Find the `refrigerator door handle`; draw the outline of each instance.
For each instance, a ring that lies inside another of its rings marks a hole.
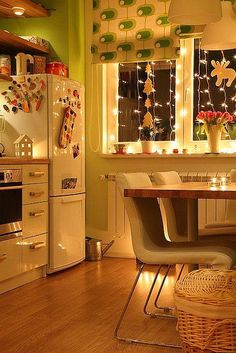
[[[81,201],[85,199],[85,196],[79,195],[77,196],[70,196],[62,197],[61,202],[64,203],[71,203]]]
[[[46,247],[46,243],[42,241],[43,242],[37,242],[30,244],[29,248],[33,250],[36,249],[43,248],[41,247]]]
[[[43,210],[39,210],[41,211],[33,211],[29,213],[31,217],[39,217],[44,215],[45,213],[45,211]]]
[[[38,177],[43,176],[46,174],[43,172],[37,171],[39,172],[29,172],[29,176],[34,177]]]

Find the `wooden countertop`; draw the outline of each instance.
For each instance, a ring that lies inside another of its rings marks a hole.
[[[12,157],[1,157],[0,160],[0,165],[15,165],[32,164],[48,164],[50,163],[49,159],[43,158],[36,158],[28,159]]]

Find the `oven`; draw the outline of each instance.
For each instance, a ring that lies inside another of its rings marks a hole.
[[[0,237],[4,235],[10,235],[14,236],[18,233],[22,231],[22,173],[21,169],[0,169]]]

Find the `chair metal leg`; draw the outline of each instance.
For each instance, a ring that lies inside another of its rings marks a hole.
[[[126,303],[123,309],[115,329],[114,333],[114,337],[119,340],[128,343],[135,343],[144,345],[159,346],[171,348],[182,348],[182,347],[178,345],[165,343],[161,342],[152,342],[130,338],[121,337],[118,333],[122,322],[129,305],[137,285],[141,274],[146,264],[142,264],[137,274],[134,282],[130,292]],[[161,266],[160,266],[155,277],[157,278],[158,274],[160,270]],[[152,286],[154,288],[153,283]],[[149,291],[150,296],[151,296],[150,292]],[[148,302],[150,298],[150,297],[149,297]]]
[[[160,306],[158,305],[158,301],[160,297],[160,295],[166,280],[168,276],[169,272],[171,268],[171,266],[168,266],[167,270],[164,277],[160,287],[156,298],[154,304],[157,309],[160,309],[166,311],[164,312],[169,312],[175,309],[173,308],[175,307],[166,307]],[[182,274],[184,268],[184,264],[182,264],[180,271],[175,282],[176,283],[180,278]]]
[[[149,312],[147,309],[148,305],[154,289],[156,282],[162,266],[159,266],[158,270],[156,274],[153,282],[147,297],[146,302],[145,301],[143,312],[144,310],[145,315],[147,315],[153,318],[161,317],[170,318],[174,318],[176,317],[171,314],[164,314]],[[169,272],[171,266],[169,264],[164,278],[162,281],[158,294],[160,296],[161,291],[163,287],[165,280],[165,279]]]
[[[159,289],[158,292],[157,296],[154,303],[156,308],[160,310],[165,310],[163,311],[167,313],[162,314],[154,312],[151,312],[147,311],[147,308],[153,291],[159,274],[160,273],[161,265],[159,268],[157,272],[153,282],[150,290],[148,294],[147,299],[144,306],[144,313],[149,316],[153,318],[161,317],[170,318],[176,318],[176,316],[172,314],[168,314],[168,312],[170,312],[174,310],[176,308],[165,306],[167,307],[159,306],[158,305],[158,300],[160,296],[162,290],[167,277],[171,267],[170,264],[167,269]],[[184,267],[184,265],[182,265],[179,273],[175,283],[179,280],[182,274]]]
[[[158,305],[158,301],[166,280],[168,276],[169,272],[171,268],[171,265],[168,265],[166,272],[164,276],[161,284],[156,297],[154,304],[157,309],[160,309],[168,312],[172,310],[174,309],[170,307],[163,307]]]

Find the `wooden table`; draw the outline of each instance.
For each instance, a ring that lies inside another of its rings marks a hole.
[[[173,185],[166,185],[148,188],[132,188],[124,190],[124,197],[145,198],[178,198],[187,199],[188,209],[188,237],[189,241],[194,241],[198,239],[198,199],[236,199],[236,183],[231,183],[230,185],[219,187],[210,187],[207,183],[201,182],[190,182]]]

